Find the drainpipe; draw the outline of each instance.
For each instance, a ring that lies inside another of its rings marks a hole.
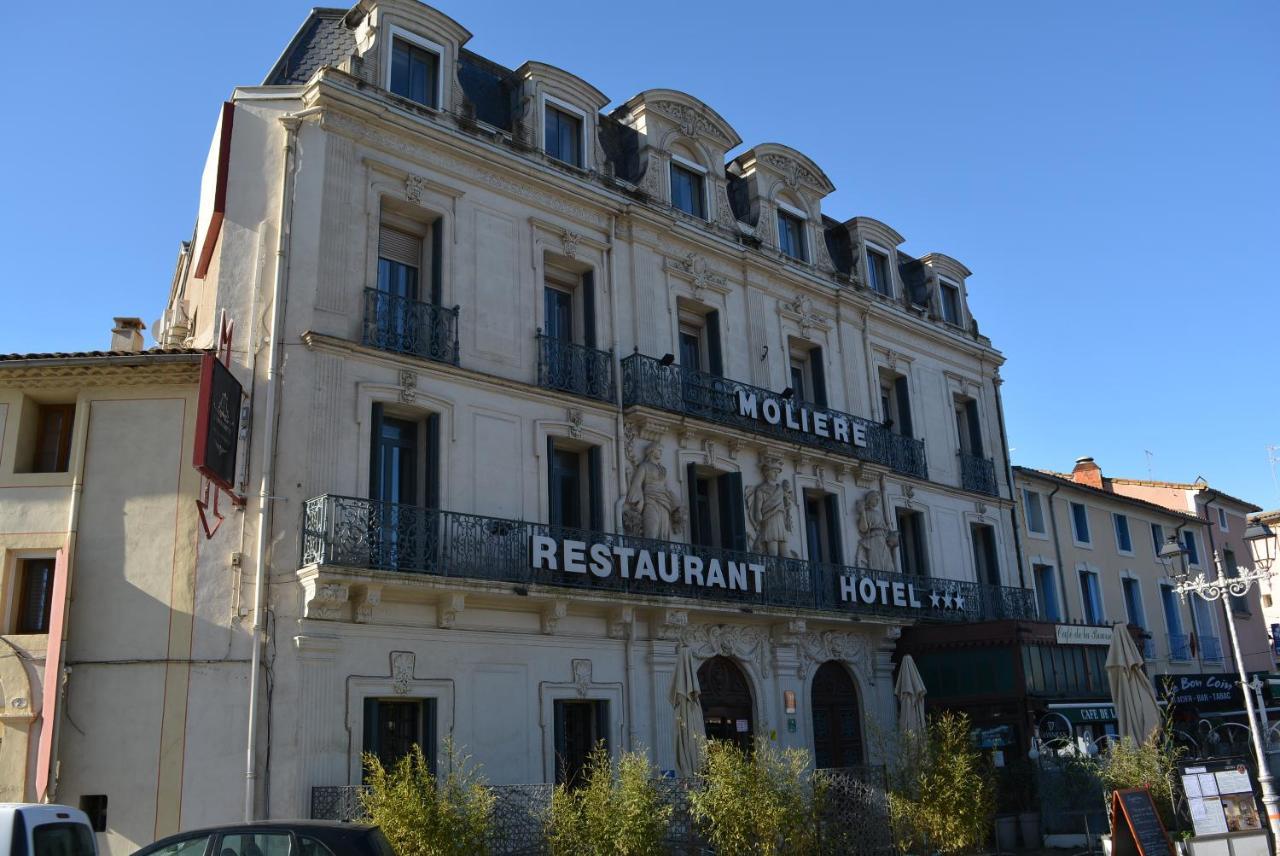
[[[1012,504],[1009,511],[1014,540],[1019,582],[1022,589],[1027,588],[1021,542],[1017,517],[1017,505],[1011,461],[1009,453],[1000,389],[1002,382],[997,373],[992,380],[995,397],[1007,483],[1009,487]]]
[[[1046,503],[1051,529],[1058,574],[1063,622],[1069,623],[1070,619],[1066,594],[1066,573],[1063,564],[1062,552],[1056,518],[1053,508],[1053,499],[1061,489],[1061,485],[1055,485],[1053,489],[1046,497]]]
[[[291,222],[294,158],[299,118],[291,115],[279,119],[285,128],[284,159],[271,316],[271,325],[266,384],[266,401],[263,428],[266,434],[258,508],[258,524],[255,551],[255,587],[252,630],[253,640],[250,667],[250,688],[244,800],[244,817],[246,822],[255,820],[258,776],[257,740],[261,703],[261,663],[265,646],[265,590],[267,582],[266,557],[271,524],[277,442],[276,417],[280,362],[282,357],[281,337],[285,313],[283,305],[287,295],[288,245]]]

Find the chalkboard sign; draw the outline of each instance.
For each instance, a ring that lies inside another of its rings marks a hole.
[[[239,440],[242,386],[226,366],[212,353],[205,353],[202,360],[194,456],[194,466],[204,475],[218,486],[229,491],[233,489]]]
[[[1149,790],[1142,788],[1117,790],[1113,792],[1112,813],[1112,856],[1173,856],[1173,846],[1157,812]]]

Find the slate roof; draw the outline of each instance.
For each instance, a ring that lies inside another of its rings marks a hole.
[[[263,85],[289,85],[306,83],[316,71],[323,67],[337,65],[356,50],[354,33],[341,23],[348,10],[342,9],[317,7],[312,9],[310,14],[265,78]]]
[[[899,264],[899,275],[906,292],[912,303],[922,306],[928,305],[928,287],[925,266],[921,261],[907,256],[899,250],[898,254]]]
[[[466,99],[474,105],[477,119],[505,131],[512,131],[514,88],[510,82],[511,70],[463,48],[459,53],[458,78]]]
[[[854,268],[853,243],[847,229],[838,221],[824,215],[823,220],[823,230],[828,253],[837,271],[846,275],[852,275]]]
[[[609,116],[601,114],[599,118],[599,141],[609,161],[614,165],[615,175],[620,178],[632,183],[638,183],[642,175],[639,154],[642,136],[633,128]]]

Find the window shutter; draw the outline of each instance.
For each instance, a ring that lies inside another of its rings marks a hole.
[[[555,764],[555,781],[558,785],[564,781],[564,758],[566,751],[564,701],[554,701],[553,706],[553,721]]]
[[[705,334],[707,338],[708,368],[711,374],[722,377],[724,373],[723,369],[719,319],[719,312],[713,310],[705,314]]]
[[[588,271],[581,276],[583,316],[584,344],[588,347],[597,348],[596,315],[596,307],[593,271]]]
[[[386,225],[381,225],[379,233],[379,257],[411,266],[416,269],[422,265],[423,247],[422,240],[418,237]]]
[[[374,698],[364,698],[363,703],[363,752],[377,755],[379,750],[377,721],[378,715],[378,700]]]
[[[828,406],[823,361],[823,352],[821,347],[813,347],[809,353],[809,359],[812,384],[813,388],[812,392],[813,402],[816,406],[824,408]]]
[[[691,463],[686,466],[686,476],[689,510],[689,543],[699,545],[703,543],[702,534],[700,530],[700,524],[699,505],[697,491],[697,480],[696,465]]]
[[[370,436],[370,468],[368,494],[371,500],[381,500],[386,499],[383,495],[381,464],[381,446],[383,411],[383,403],[375,402],[372,407],[371,429]]]
[[[439,414],[432,413],[425,419],[425,454],[424,458],[425,476],[424,480],[425,490],[424,502],[427,507],[433,509],[440,509],[440,447]]]
[[[441,305],[443,301],[442,267],[443,257],[443,217],[435,221],[431,228],[431,302],[436,305]]]
[[[548,523],[554,525],[562,523],[559,517],[560,507],[558,486],[559,482],[555,473],[555,438],[548,436],[546,444],[546,471],[548,495]]]
[[[610,743],[609,737],[610,733],[609,703],[606,699],[594,702],[594,710],[596,717],[596,740],[604,743],[606,750],[608,750]]]
[[[720,520],[722,533],[721,546],[727,549],[747,551],[747,537],[745,519],[745,508],[741,472],[724,473],[719,479],[720,495]]]
[[[966,416],[970,438],[971,454],[978,456],[983,456],[983,449],[982,436],[978,413],[978,404],[976,400],[970,399],[965,402]]]
[[[826,519],[829,536],[830,563],[838,565],[843,564],[842,536],[841,531],[838,497],[834,494],[829,494],[824,497]]]
[[[589,508],[588,525],[591,530],[601,533],[604,529],[603,489],[602,484],[602,449],[598,446],[591,446],[588,451],[588,476]]]
[[[437,731],[437,701],[434,697],[423,701],[423,725],[421,736],[423,750],[428,762],[430,772],[434,775],[437,769],[436,737]]]
[[[902,436],[910,438],[914,437],[909,398],[908,382],[906,376],[900,376],[894,379],[895,396],[897,400],[899,431]]]

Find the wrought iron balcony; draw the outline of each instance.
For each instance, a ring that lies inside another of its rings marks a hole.
[[[613,352],[567,342],[544,334],[539,330],[536,336],[538,348],[538,386],[612,403],[616,400],[613,368],[614,362]]]
[[[1155,658],[1156,654],[1154,639],[1150,635],[1141,639],[1141,651],[1144,661],[1149,661]]]
[[[773,421],[740,413],[740,399],[744,397],[755,402],[763,414],[764,401],[777,401],[780,396],[772,391],[707,373],[684,368],[678,365],[663,365],[661,360],[636,353],[622,360],[622,406],[648,406],[881,464],[901,473],[921,478],[928,478],[924,441],[895,434],[881,423],[828,408],[819,408],[797,402],[794,409],[805,409],[803,417],[795,411]],[[832,428],[838,422],[848,426],[849,436],[865,438],[865,446],[839,438]],[[815,429],[819,420],[828,427],[824,433]],[[789,427],[786,421],[793,417],[796,421]]]
[[[363,344],[384,350],[407,354],[426,359],[457,365],[459,361],[457,326],[459,307],[447,307],[404,298],[375,288],[365,288]]]
[[[1221,662],[1223,659],[1222,647],[1219,638],[1215,636],[1203,635],[1198,635],[1197,638],[1199,644],[1200,654],[1200,660],[1207,662]]]
[[[972,455],[960,450],[958,454],[960,463],[961,477],[961,486],[966,490],[982,493],[992,496],[998,496],[994,462],[988,458]]]
[[[1168,637],[1169,644],[1170,660],[1174,661],[1187,662],[1192,659],[1188,634],[1169,634]]]
[[[308,501],[304,511],[301,566],[335,566],[430,575],[444,578],[619,593],[648,597],[679,597],[757,608],[811,609],[849,615],[875,615],[900,619],[963,622],[1000,618],[1029,618],[1035,615],[1034,595],[1028,590],[924,577],[664,541],[325,494]],[[596,561],[592,548],[597,546],[612,566],[571,571],[567,551],[560,570],[535,560],[535,539],[549,539],[558,545],[577,541],[587,552],[585,563]],[[652,566],[674,572],[671,579],[654,577]],[[722,584],[710,584],[714,575],[723,572]],[[652,558],[647,578],[639,569]],[[734,586],[735,570],[744,584]]]

